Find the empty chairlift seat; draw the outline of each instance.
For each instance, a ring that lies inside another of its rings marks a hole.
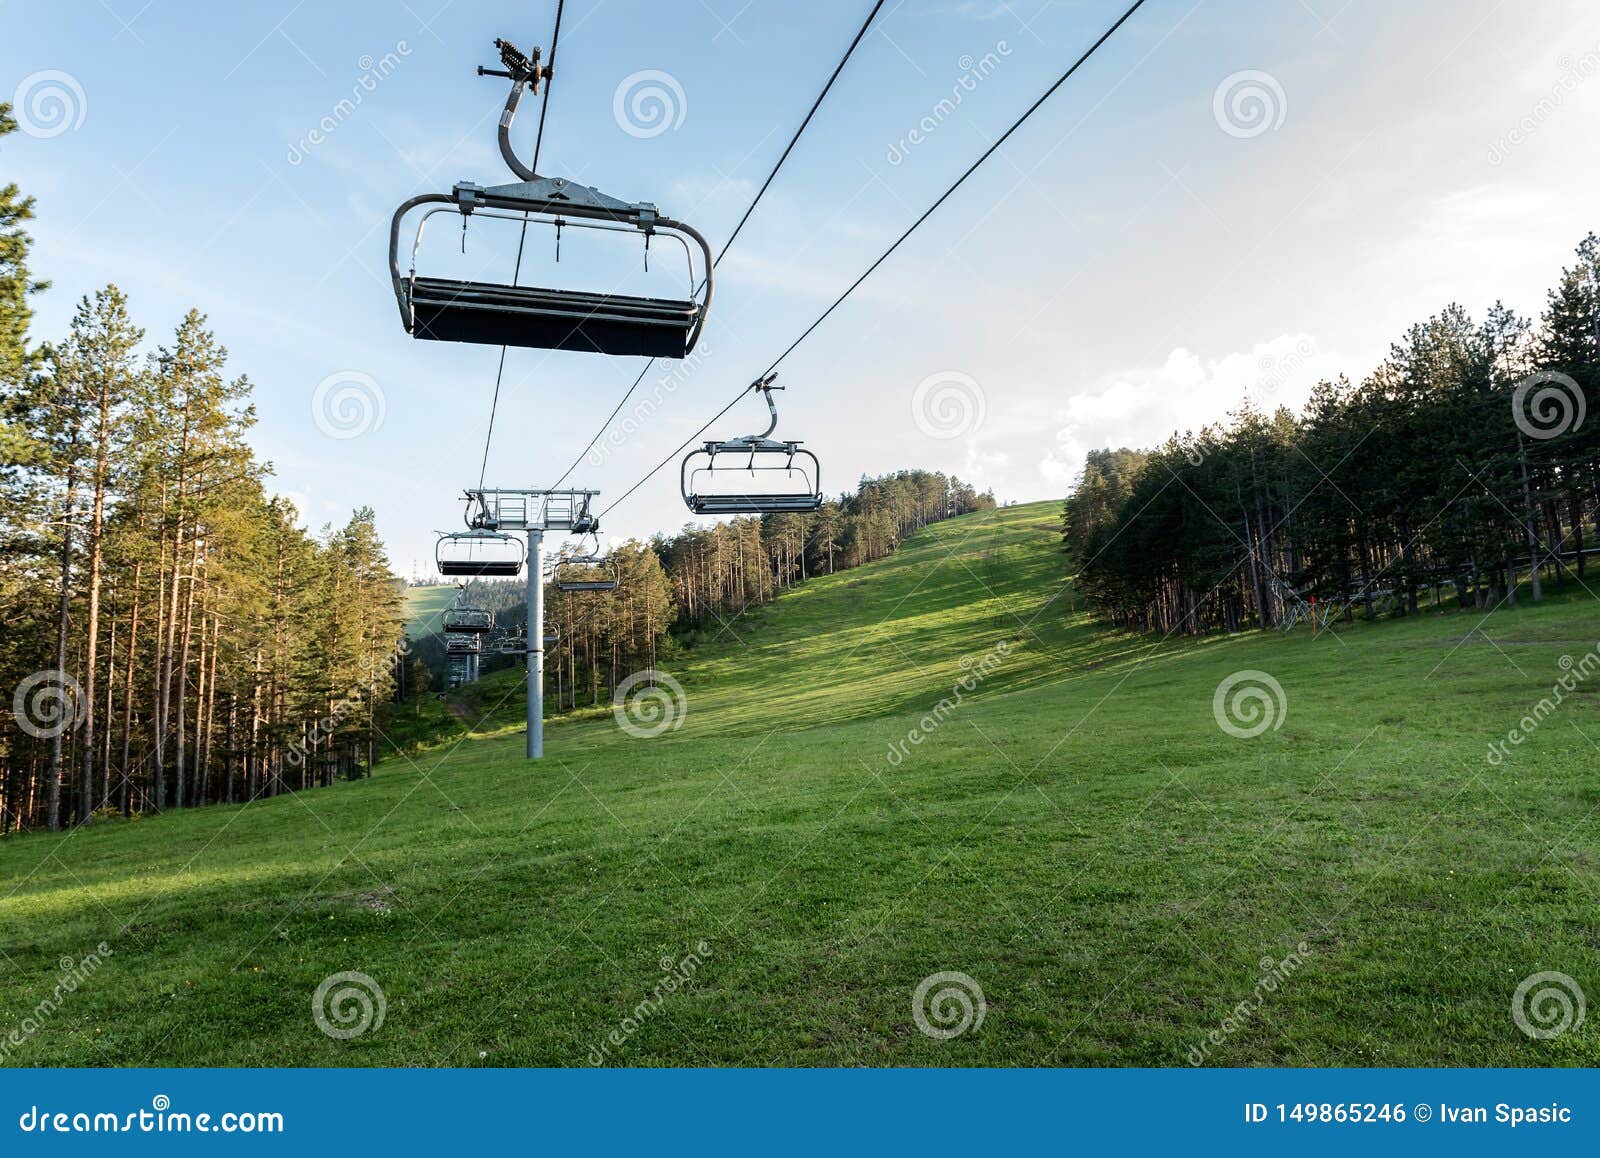
[[[503,160],[519,181],[487,188],[468,182],[458,183],[449,194],[424,194],[407,200],[396,211],[391,221],[390,262],[393,289],[405,328],[415,338],[681,359],[693,349],[703,329],[713,295],[713,258],[705,237],[686,224],[661,215],[652,203],[626,202],[565,178],[541,177],[517,156],[509,132],[524,92],[537,92],[549,73],[536,48],[529,56],[504,39],[495,41],[503,68],[478,70],[479,74],[507,78],[512,84],[499,120],[498,143]],[[418,275],[417,256],[427,219],[440,212],[459,212],[464,230],[472,216],[505,218],[519,223],[518,269],[528,224],[555,228],[558,260],[561,231],[567,228],[629,233],[642,236],[647,271],[652,239],[667,239],[681,245],[688,271],[685,297],[646,296],[522,285],[482,281]],[[412,243],[410,272],[402,275],[400,263],[402,223],[410,211],[426,206]]]
[[[815,456],[798,443],[763,440],[732,440],[720,443],[709,442],[686,458],[683,469],[682,489],[687,508],[697,514],[712,515],[808,513],[818,510],[824,501],[818,486],[819,465]]]
[[[554,567],[553,582],[558,591],[571,593],[615,591],[619,585],[615,567],[608,560],[596,553],[560,559]]]
[[[452,607],[445,611],[442,618],[442,629],[448,633],[487,634],[493,630],[494,624],[493,613],[486,609],[467,607]]]
[[[699,308],[692,302],[560,291],[433,278],[414,278],[409,282],[412,336],[425,339],[599,353],[608,355],[683,358],[691,348]]]
[[[508,655],[526,655],[528,651],[528,641],[525,635],[500,637],[492,643],[491,650],[497,654]],[[551,632],[543,636],[543,648],[547,651],[554,649],[560,643],[559,632]]]
[[[524,558],[524,549],[521,540],[512,534],[485,530],[440,534],[436,544],[436,562],[440,575],[458,577],[496,577],[513,578],[521,574]]]
[[[589,187],[555,178],[539,178],[485,189],[470,183],[458,184],[450,194],[430,194],[409,199],[396,211],[391,228],[391,277],[401,317],[407,331],[419,339],[682,359],[693,349],[703,328],[712,293],[710,248],[703,237],[685,224],[660,216],[652,204],[622,202]],[[665,237],[681,245],[687,274],[684,298],[620,294],[418,275],[417,254],[428,219],[440,212],[459,212],[465,222],[476,215],[558,227],[641,233],[647,241]],[[400,272],[401,220],[414,209],[431,204],[417,223],[409,272]],[[696,268],[691,241],[699,253],[700,287],[696,289]]]
[[[823,501],[820,485],[820,464],[816,456],[798,442],[770,439],[778,417],[771,395],[775,373],[754,383],[752,389],[763,394],[770,412],[770,425],[762,434],[722,441],[708,441],[683,459],[680,472],[681,492],[687,507],[694,513],[710,515],[806,513],[818,510]]]

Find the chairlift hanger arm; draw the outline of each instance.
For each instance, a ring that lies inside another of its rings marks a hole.
[[[778,376],[776,371],[766,374],[752,383],[749,389],[762,395],[769,411],[769,425],[763,432],[726,440],[708,440],[703,444],[706,454],[713,456],[718,453],[748,450],[773,452],[785,449],[791,457],[800,443],[770,438],[778,424],[778,416],[772,392],[786,388],[773,385]]]
[[[778,415],[772,395],[773,390],[781,390],[786,388],[772,385],[778,376],[775,371],[765,375],[752,384],[752,390],[760,392],[766,401],[770,416],[769,425],[762,434],[749,437],[748,441],[766,441],[777,427]]]
[[[468,528],[497,530],[497,521],[492,515],[482,493],[469,492],[464,493],[463,500],[464,504],[463,521]]]
[[[500,51],[503,69],[492,69],[478,66],[478,76],[493,76],[511,80],[512,85],[505,104],[498,130],[499,147],[504,160],[513,173],[526,181],[535,177],[534,169],[525,164],[517,157],[510,138],[510,129],[524,92],[530,89],[538,96],[540,83],[552,75],[551,66],[540,64],[541,50],[537,46],[532,49],[531,56],[525,55],[507,40],[497,39],[494,44]]]

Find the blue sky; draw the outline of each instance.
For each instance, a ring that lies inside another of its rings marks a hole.
[[[1587,1],[1153,0],[783,366],[780,432],[817,450],[829,491],[867,474],[913,465],[957,472],[1016,500],[1060,496],[1089,446],[1144,443],[1225,414],[1246,396],[1297,404],[1319,375],[1367,372],[1406,326],[1455,299],[1479,313],[1496,298],[1533,313],[1576,241],[1600,223],[1592,192],[1600,175],[1600,10]],[[507,181],[493,138],[505,82],[474,76],[498,36],[547,45],[555,2],[236,3],[77,0],[11,7],[0,53],[0,94],[64,92],[67,122],[40,119],[0,147],[0,174],[38,197],[36,266],[54,285],[38,303],[37,335],[60,334],[78,296],[116,280],[154,344],[194,305],[202,309],[256,389],[256,444],[314,527],[370,503],[401,571],[431,555],[431,530],[456,526],[458,490],[477,481],[499,349],[412,341],[401,328],[385,274],[388,216],[402,199],[464,180]],[[652,413],[571,479],[617,496],[752,378],[1124,8],[1122,2],[891,1],[721,270],[703,357],[659,393]],[[867,2],[569,0],[541,169],[660,206],[720,242],[732,227],[866,12]],[[487,470],[490,485],[548,485],[578,453],[642,366],[641,360],[511,350]],[[647,535],[687,521],[669,468],[607,518],[609,536]],[[672,127],[630,132],[614,112],[623,81],[646,70],[671,76]],[[349,384],[373,404],[351,438],[316,407]],[[471,232],[467,261],[509,261],[515,234]],[[765,424],[750,400],[711,434],[737,436]],[[447,259],[460,234],[441,218],[435,251]],[[589,251],[566,247],[560,271],[578,277]],[[549,237],[530,233],[530,263],[550,260]],[[535,121],[532,101],[517,126],[525,150]]]

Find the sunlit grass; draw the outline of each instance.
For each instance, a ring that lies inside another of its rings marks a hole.
[[[454,603],[457,593],[455,586],[434,585],[407,588],[409,618],[406,631],[411,638],[418,639],[425,635],[437,633],[440,629],[443,611]]]
[[[1304,964],[1210,1055],[1211,1064],[1600,1064],[1600,1035],[1593,1018],[1554,1041],[1530,1041],[1511,1020],[1511,994],[1528,974],[1557,969],[1600,995],[1596,686],[1584,685],[1497,768],[1485,754],[1600,636],[1600,603],[1573,590],[1490,617],[1458,612],[1310,633],[1163,642],[1093,628],[1064,584],[1051,503],[941,523],[880,564],[821,578],[733,620],[714,642],[661,660],[687,691],[683,727],[652,740],[630,738],[605,711],[550,725],[545,763],[522,761],[517,675],[498,672],[470,693],[490,732],[382,764],[372,779],[293,797],[0,843],[0,1031],[16,1026],[54,986],[59,961],[107,942],[114,956],[7,1060],[14,1064],[580,1064],[659,984],[663,964],[707,943],[705,964],[610,1054],[612,1064],[1179,1064],[1256,987],[1264,957],[1279,961],[1305,943]],[[982,1027],[946,1042],[918,1032],[910,1001],[918,981],[943,969],[970,974],[988,1000]],[[388,999],[383,1027],[345,1042],[318,1031],[310,1004],[319,981],[344,969],[371,975]],[[1217,683],[1239,669],[1268,671],[1285,690],[1282,725],[1250,740],[1226,735],[1212,715]],[[886,754],[924,722],[976,660],[1004,642],[1004,660],[894,764]]]

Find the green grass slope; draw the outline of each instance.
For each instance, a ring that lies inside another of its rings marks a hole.
[[[1494,765],[1485,755],[1600,638],[1600,602],[1577,590],[1492,615],[1442,613],[1330,632],[1162,642],[1092,628],[1063,584],[1051,503],[953,519],[915,538],[895,558],[808,584],[730,623],[714,642],[662,664],[686,689],[680,726],[651,739],[628,735],[607,712],[551,725],[543,764],[521,761],[514,676],[501,673],[471,691],[471,710],[489,715],[482,732],[382,765],[372,779],[306,795],[0,843],[0,1031],[38,1020],[8,1064],[1183,1064],[1203,1051],[1208,1064],[1600,1064],[1600,1032],[1593,1018],[1547,1041],[1529,1038],[1512,1019],[1513,994],[1524,977],[1555,970],[1600,993],[1596,670]],[[984,1019],[949,1040],[919,1030],[912,997],[926,977],[956,970],[983,989]],[[384,1020],[349,1039],[322,1033],[312,1013],[318,985],[344,971],[364,973],[383,992]],[[1212,699],[1221,680],[1248,669],[1268,673],[1284,690],[1274,727],[1245,739],[1218,726]],[[63,957],[79,958],[104,941],[112,955],[41,1019]]]
[[[405,631],[413,639],[439,632],[442,620],[442,614],[455,600],[458,591],[452,584],[407,587],[407,613],[410,618]]]

